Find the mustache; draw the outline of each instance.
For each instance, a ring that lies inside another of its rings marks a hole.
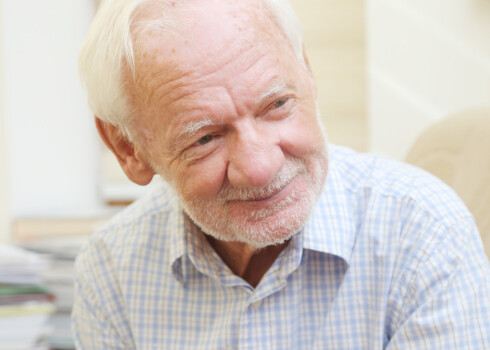
[[[237,201],[258,200],[270,197],[271,196],[285,188],[296,176],[302,173],[306,173],[307,169],[306,164],[300,159],[292,158],[294,159],[286,159],[284,166],[281,169],[265,187],[243,187],[233,186],[229,183],[224,185],[217,196],[217,202],[224,203],[231,201]]]

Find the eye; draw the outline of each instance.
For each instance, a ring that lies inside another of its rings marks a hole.
[[[288,102],[289,98],[288,97],[285,97],[281,98],[274,102],[273,105],[274,108],[279,108],[286,104]]]
[[[213,135],[207,135],[205,136],[204,136],[197,141],[197,144],[202,145],[204,145],[211,141],[213,139]]]
[[[284,96],[278,98],[271,103],[267,105],[267,107],[263,113],[264,118],[271,121],[275,121],[284,119],[291,115],[293,111],[294,107],[294,96]]]

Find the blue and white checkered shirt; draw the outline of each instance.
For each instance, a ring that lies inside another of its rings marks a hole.
[[[231,272],[183,213],[171,191],[165,189],[134,204],[115,218],[102,230],[93,236],[78,258],[76,266],[77,276],[73,323],[77,347],[81,349],[401,349],[490,349],[490,268],[472,217],[450,189],[432,177],[414,168],[368,155],[359,155],[344,148],[331,146],[330,168],[326,186],[310,219],[302,231],[294,237],[255,289]]]

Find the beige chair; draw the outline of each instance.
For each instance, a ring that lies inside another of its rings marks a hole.
[[[447,118],[437,123],[424,132],[415,143],[406,158],[407,162],[424,169],[440,178],[454,189],[460,196],[474,216],[481,234],[487,256],[490,257],[490,108],[466,111]]]

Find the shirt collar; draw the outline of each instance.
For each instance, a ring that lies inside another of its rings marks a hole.
[[[171,266],[173,275],[179,282],[184,283],[187,267],[187,262],[183,257],[187,255],[188,247],[187,249],[186,236],[187,218],[180,206],[177,199],[173,206],[174,209],[169,216],[169,230],[170,240],[168,248],[169,250],[169,262]]]
[[[333,145],[330,152],[329,167],[326,184],[310,218],[304,228],[304,237],[303,248],[334,255],[341,258],[349,265],[350,260],[356,237],[355,218],[347,194],[347,190],[342,178],[342,175],[337,164],[340,160],[335,155],[335,149]]]
[[[242,284],[241,280],[235,277],[230,270],[221,260],[221,259],[208,242],[200,230],[184,212],[180,205],[178,205],[178,212],[174,215],[176,219],[172,231],[172,236],[170,250],[170,258],[169,262],[172,268],[172,272],[177,279],[185,285],[188,277],[192,273],[190,269],[194,268],[202,273],[222,282],[229,285]]]

